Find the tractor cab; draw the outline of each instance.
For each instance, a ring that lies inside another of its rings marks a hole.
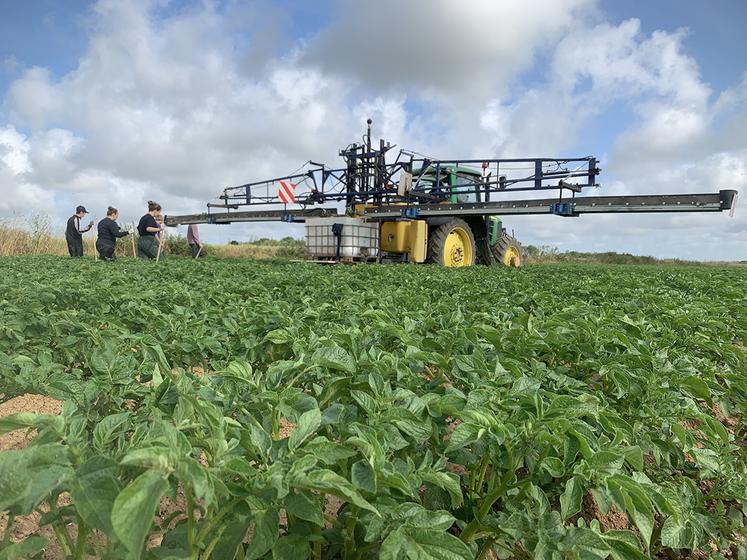
[[[470,167],[455,165],[442,166],[438,169],[432,165],[423,170],[422,168],[413,170],[413,191],[430,195],[442,202],[459,203],[477,202],[475,191],[480,187],[484,179],[481,170]]]
[[[443,218],[437,217],[426,219],[428,227],[427,240],[427,261],[447,266],[464,266],[476,262],[497,263],[511,267],[520,267],[524,261],[521,244],[505,230],[499,216],[467,217],[457,218]],[[413,169],[411,194],[421,194],[421,202],[444,204],[461,204],[481,202],[478,194],[486,190],[486,179],[483,170],[461,164],[430,165]],[[408,226],[405,222],[391,222],[403,229]],[[387,231],[393,227],[384,225]],[[382,247],[388,244],[382,241]]]

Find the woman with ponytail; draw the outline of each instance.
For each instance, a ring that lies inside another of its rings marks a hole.
[[[98,223],[98,237],[96,241],[96,248],[102,261],[111,261],[115,260],[116,239],[126,236],[130,233],[122,230],[116,222],[118,215],[118,209],[109,206],[107,212],[106,217]]]
[[[138,257],[145,259],[156,259],[158,252],[158,242],[155,235],[163,229],[163,226],[157,223],[155,217],[161,210],[161,205],[153,201],[148,201],[148,211],[139,221],[137,228],[139,234],[138,247]]]

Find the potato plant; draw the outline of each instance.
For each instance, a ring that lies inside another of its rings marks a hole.
[[[65,401],[60,415],[20,413],[0,418],[0,433],[26,428],[35,434],[28,447],[0,452],[0,509],[8,520],[0,547],[0,559],[39,557],[50,543],[37,533],[19,542],[10,537],[15,519],[36,512],[65,558],[147,559],[467,559],[471,558],[626,559],[690,557],[747,558],[747,434],[743,420],[747,411],[747,269],[710,267],[536,266],[517,271],[488,268],[457,270],[407,265],[336,267],[278,263],[194,261],[98,263],[46,257],[0,259],[0,402],[29,392]],[[168,516],[156,515],[167,504]]]

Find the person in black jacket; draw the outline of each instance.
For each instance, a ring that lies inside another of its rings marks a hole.
[[[122,230],[116,222],[118,215],[118,209],[109,206],[106,217],[98,223],[98,238],[96,242],[96,247],[102,261],[111,261],[115,260],[116,239],[127,235],[130,233]]]
[[[93,227],[93,222],[92,220],[86,228],[81,228],[81,220],[88,212],[84,206],[77,206],[76,213],[67,220],[67,225],[65,235],[68,247],[69,253],[71,257],[83,257],[83,240],[82,235]]]
[[[138,247],[138,256],[143,259],[156,259],[158,254],[158,248],[159,244],[154,235],[164,229],[156,222],[155,215],[161,211],[161,206],[157,202],[148,201],[148,213],[142,216],[138,224],[137,229],[139,234]]]

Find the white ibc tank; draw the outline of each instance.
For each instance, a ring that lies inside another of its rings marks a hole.
[[[341,223],[340,248],[340,257],[350,259],[373,259],[378,257],[379,251],[379,224],[375,222],[368,222],[355,218],[339,216],[338,217],[308,218],[305,223],[306,231],[306,245],[308,257],[313,259],[320,258],[333,258],[337,256],[338,237],[333,232],[333,226]]]

